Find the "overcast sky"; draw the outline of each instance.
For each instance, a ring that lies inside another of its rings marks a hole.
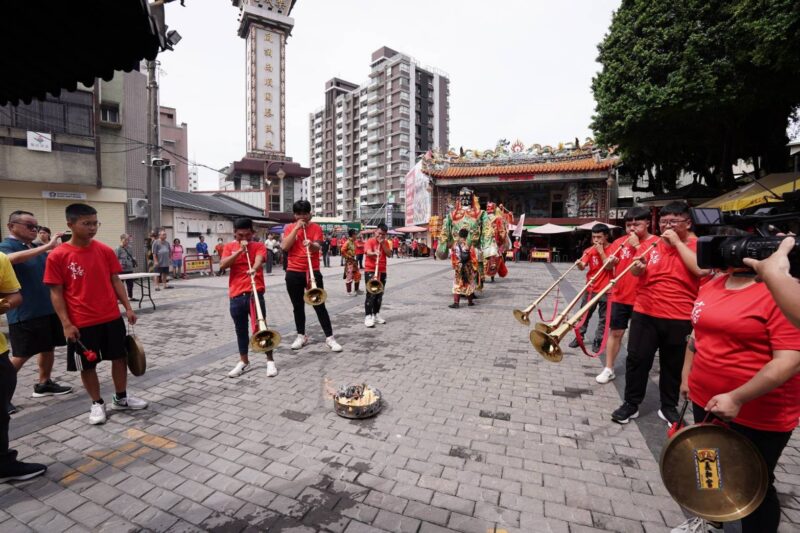
[[[371,52],[384,45],[414,57],[423,64],[437,67],[450,75],[450,146],[457,148],[493,148],[498,139],[521,140],[526,144],[556,144],[591,135],[588,125],[595,106],[589,85],[598,68],[596,47],[606,33],[619,0],[575,0],[569,3],[552,0],[299,0],[292,13],[296,25],[286,47],[287,155],[306,165],[309,159],[308,114],[324,104],[324,83],[333,76],[361,84],[368,79]],[[245,42],[236,34],[238,10],[227,0],[188,0],[184,9],[176,2],[167,5],[167,23],[184,37],[174,51],[162,53],[161,104],[177,108],[178,120],[188,123],[190,159],[217,169],[245,155]],[[200,168],[200,184],[203,189],[217,188],[216,172]]]

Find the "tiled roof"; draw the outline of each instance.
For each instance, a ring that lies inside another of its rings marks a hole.
[[[591,157],[576,159],[572,158],[560,161],[553,161],[534,163],[524,163],[497,165],[496,164],[462,165],[455,163],[448,164],[443,168],[424,170],[428,175],[438,178],[450,178],[503,175],[532,174],[577,173],[603,171],[611,168],[619,162],[617,158],[602,159],[598,161]]]
[[[162,205],[168,207],[196,210],[225,215],[254,218],[264,218],[264,214],[262,210],[221,194],[210,196],[199,194],[177,191],[170,189],[162,188]]]

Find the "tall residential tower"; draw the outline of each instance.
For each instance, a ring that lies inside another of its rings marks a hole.
[[[336,78],[326,82],[324,107],[309,115],[311,176],[308,194],[317,216],[340,216],[347,220],[361,220],[367,223],[385,221],[393,226],[404,225],[405,175],[415,163],[417,156],[435,148],[447,149],[449,137],[449,80],[447,75],[437,69],[421,66],[415,59],[384,46],[372,54],[370,80],[361,86]]]

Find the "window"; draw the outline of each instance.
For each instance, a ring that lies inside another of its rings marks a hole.
[[[92,105],[92,94],[84,91],[63,92],[59,98],[48,96],[45,101],[34,101],[28,104],[0,107],[0,124],[31,131],[62,133],[85,136],[92,136],[94,119]]]

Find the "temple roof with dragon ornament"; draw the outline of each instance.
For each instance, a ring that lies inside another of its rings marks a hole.
[[[620,163],[620,158],[614,154],[614,148],[598,147],[590,137],[582,144],[577,139],[573,142],[561,143],[556,146],[534,144],[527,147],[519,140],[512,143],[504,139],[499,140],[494,150],[467,150],[461,149],[457,152],[451,148],[446,154],[436,150],[426,153],[422,158],[423,171],[431,177],[444,179],[483,176],[587,173],[609,171]]]

